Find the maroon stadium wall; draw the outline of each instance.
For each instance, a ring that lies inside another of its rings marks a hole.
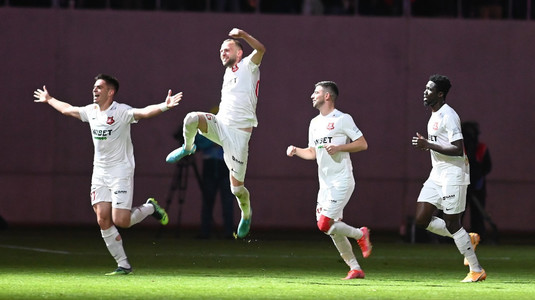
[[[317,114],[310,101],[315,82],[334,79],[340,87],[339,109],[352,115],[369,143],[369,150],[352,155],[357,188],[344,214],[349,224],[387,230],[397,230],[407,217],[413,214],[418,193],[431,168],[429,154],[411,148],[411,139],[415,132],[425,133],[430,111],[422,105],[422,92],[430,74],[443,73],[451,78],[453,86],[446,101],[457,110],[462,120],[479,121],[482,133],[480,139],[488,144],[495,165],[488,179],[488,211],[500,229],[514,231],[535,231],[531,216],[535,210],[533,172],[535,168],[533,132],[535,125],[532,85],[535,80],[535,23],[523,21],[489,21],[481,20],[268,15],[32,9],[0,8],[0,71],[1,119],[0,215],[10,224],[96,224],[89,200],[93,150],[88,124],[63,116],[47,105],[33,102],[33,91],[45,84],[52,96],[78,106],[90,103],[94,75],[107,72],[119,78],[121,87],[117,100],[138,107],[163,101],[169,89],[185,92],[180,106],[154,119],[143,120],[132,126],[136,163],[134,205],[139,205],[152,195],[166,205],[175,168],[163,162],[167,153],[179,145],[173,137],[187,111],[209,111],[218,102],[223,71],[217,51],[232,27],[242,27],[265,44],[267,49],[262,65],[258,113],[259,125],[252,136],[246,185],[251,193],[255,228],[315,228],[315,202],[318,187],[315,162],[285,156],[287,145],[306,146],[309,120]],[[185,200],[181,207],[182,226],[198,226],[200,218],[200,190],[191,170]],[[176,196],[170,203],[171,224],[177,224],[179,204]],[[195,157],[200,170],[201,157]],[[221,220],[218,208],[215,218]]]

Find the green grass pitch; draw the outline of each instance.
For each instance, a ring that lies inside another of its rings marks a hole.
[[[356,248],[357,258],[366,274],[366,279],[341,280],[349,270],[341,260],[329,237],[319,232],[255,232],[253,228],[250,236],[244,240],[199,240],[185,231],[178,239],[168,228],[157,238],[158,228],[134,228],[121,231],[126,251],[134,268],[133,275],[112,277],[103,275],[115,268],[115,263],[104,246],[99,230],[95,228],[29,228],[0,231],[0,299],[535,299],[535,244],[502,242],[498,245],[480,245],[477,249],[478,258],[488,273],[487,281],[476,283],[460,283],[469,269],[463,265],[463,259],[453,244],[446,243],[430,244],[409,244],[401,242],[399,237],[372,233],[373,253],[365,260]]]

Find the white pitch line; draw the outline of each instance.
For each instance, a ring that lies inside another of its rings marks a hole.
[[[0,243],[0,247],[4,248],[15,249],[31,251],[48,253],[61,254],[70,255],[68,254],[72,254],[68,251],[54,250],[39,248],[26,247],[11,245],[1,245]]]

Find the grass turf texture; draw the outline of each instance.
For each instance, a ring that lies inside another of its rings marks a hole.
[[[134,269],[134,275],[109,277],[103,275],[115,269],[115,263],[107,251],[97,229],[42,228],[38,229],[12,229],[0,232],[0,299],[395,299],[534,299],[535,245],[516,243],[493,245],[480,245],[477,249],[478,257],[487,271],[488,280],[477,283],[460,283],[469,269],[463,265],[463,258],[452,243],[434,244],[405,244],[396,236],[371,234],[374,249],[369,259],[362,259],[357,245],[353,243],[359,261],[366,274],[366,279],[341,280],[349,270],[340,258],[329,237],[318,232],[274,233],[252,233],[246,240],[199,240],[185,234],[177,239],[168,231],[156,238],[157,230],[134,229],[122,230],[125,248]]]

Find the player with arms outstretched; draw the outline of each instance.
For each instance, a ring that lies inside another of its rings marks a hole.
[[[365,274],[362,270],[354,254],[348,237],[356,240],[362,251],[363,257],[367,258],[371,253],[372,247],[369,237],[369,231],[368,227],[355,228],[343,222],[343,209],[347,204],[355,188],[355,183],[350,153],[363,151],[368,148],[367,142],[351,116],[336,109],[335,104],[339,94],[337,84],[331,81],[323,81],[317,83],[311,96],[314,108],[318,109],[320,113],[310,123],[309,129],[308,148],[301,148],[291,145],[287,148],[287,156],[296,156],[309,160],[316,159],[318,166],[319,188],[316,211],[317,225],[320,230],[330,236],[344,261],[349,266],[350,270],[344,279],[364,278]]]
[[[194,142],[195,137],[198,132],[223,147],[225,162],[230,172],[231,191],[236,198],[241,211],[241,218],[237,232],[237,237],[243,238],[249,233],[252,214],[249,191],[245,188],[244,183],[248,159],[248,145],[253,129],[257,124],[256,110],[260,77],[259,67],[266,49],[258,40],[243,30],[234,27],[229,33],[230,39],[226,39],[222,44],[220,50],[220,58],[223,65],[226,69],[224,75],[218,115],[202,112],[192,112],[186,115],[183,124],[184,145],[170,153],[165,160],[169,163],[174,163],[186,156],[195,153],[196,149]],[[244,57],[244,51],[239,39],[244,40],[254,49],[250,55]]]
[[[116,261],[118,266],[116,270],[105,275],[126,275],[131,274],[132,268],[128,260],[123,247],[122,239],[116,227],[128,228],[144,220],[148,215],[152,215],[164,225],[168,223],[167,213],[158,204],[153,198],[149,198],[145,204],[132,209],[133,199],[133,179],[135,165],[130,130],[130,125],[142,119],[154,117],[169,109],[178,105],[183,93],[173,95],[170,89],[164,103],[150,105],[144,108],[133,108],[125,104],[115,102],[114,99],[119,89],[119,81],[110,75],[100,74],[95,77],[93,89],[93,103],[82,107],[73,106],[69,103],[63,102],[51,96],[45,86],[34,91],[35,102],[46,103],[64,115],[76,118],[90,125],[94,147],[93,172],[91,182],[90,199],[100,227],[102,237],[110,253]]]

